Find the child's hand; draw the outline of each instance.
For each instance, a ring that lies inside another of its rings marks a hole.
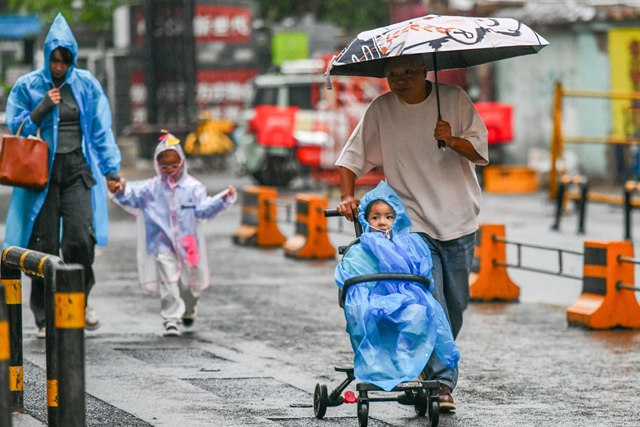
[[[126,181],[124,178],[120,178],[120,180],[107,180],[107,184],[108,188],[111,193],[121,194],[125,192],[124,191],[126,186]]]
[[[236,194],[236,189],[232,186],[230,185],[227,191],[223,196],[223,199],[226,200]]]

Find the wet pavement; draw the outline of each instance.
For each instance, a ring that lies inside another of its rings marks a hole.
[[[136,284],[135,255],[135,219],[113,206],[109,246],[99,250],[95,265],[97,282],[90,301],[100,315],[103,327],[86,335],[87,426],[358,426],[355,404],[329,408],[324,421],[313,418],[312,400],[315,383],[326,383],[331,391],[344,377],[332,367],[349,365],[353,358],[332,272],[338,259],[326,261],[301,261],[285,257],[281,249],[259,249],[234,245],[230,238],[241,222],[239,204],[204,226],[213,285],[202,294],[195,333],[175,338],[162,338],[159,299],[144,292]],[[509,268],[509,275],[521,289],[520,303],[471,303],[458,342],[461,351],[460,380],[454,394],[458,408],[455,414],[440,416],[440,426],[640,426],[640,330],[591,331],[566,325],[566,308],[580,296],[581,281]],[[576,235],[577,219],[573,213],[563,219],[560,233],[551,231],[554,208],[543,193],[525,196],[484,195],[480,220],[506,224],[508,239],[581,251],[584,239],[620,240],[623,234],[622,211],[620,207],[589,205],[586,235]],[[25,414],[14,416],[14,426],[37,426],[45,423],[44,340],[36,340],[32,317],[27,306],[29,285],[24,283],[25,366]],[[369,426],[428,426],[427,419],[415,417],[413,407],[373,402],[369,410]],[[552,270],[558,267],[556,253],[524,249],[523,264]],[[213,193],[232,183],[240,189],[251,181],[228,174],[198,175]],[[337,219],[330,219],[331,240],[335,247],[351,241],[348,225],[339,233]],[[565,259],[566,272],[582,275],[582,259],[575,257]],[[286,237],[293,234],[294,224],[281,222],[280,229]],[[293,203],[295,191],[289,191],[280,199]],[[509,248],[508,260],[513,260],[515,248]],[[640,217],[633,223],[639,231]],[[332,196],[336,193],[316,189]]]

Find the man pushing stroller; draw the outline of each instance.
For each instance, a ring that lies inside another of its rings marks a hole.
[[[452,369],[456,367],[460,356],[443,308],[430,293],[433,289],[431,252],[423,239],[415,233],[410,233],[411,225],[404,203],[390,186],[384,181],[363,197],[358,208],[358,218],[364,230],[359,241],[350,247],[335,271],[336,284],[342,289],[346,280],[355,276],[379,273],[400,273],[418,275],[429,279],[432,283],[427,291],[422,285],[408,281],[390,281],[366,282],[348,289],[344,305],[344,312],[354,354],[354,374],[358,380],[374,384],[388,391],[400,383],[417,379],[434,352],[443,364]]]

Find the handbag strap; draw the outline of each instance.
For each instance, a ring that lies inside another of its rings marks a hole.
[[[28,116],[22,121],[22,122],[19,127],[16,134],[17,137],[20,137],[22,130],[22,129],[24,125],[27,120]],[[40,128],[38,125],[36,135],[37,139],[42,139],[41,137],[41,133]]]

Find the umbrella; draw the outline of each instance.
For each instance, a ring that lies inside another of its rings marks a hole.
[[[434,72],[438,114],[440,119],[440,106],[437,70],[464,68],[504,59],[536,53],[549,43],[545,39],[525,25],[511,18],[490,18],[432,15],[427,15],[358,34],[342,51],[329,62],[325,75],[330,89],[330,75],[385,77],[385,59],[398,56],[422,54],[429,70]],[[438,141],[438,147],[444,147],[444,141]]]

